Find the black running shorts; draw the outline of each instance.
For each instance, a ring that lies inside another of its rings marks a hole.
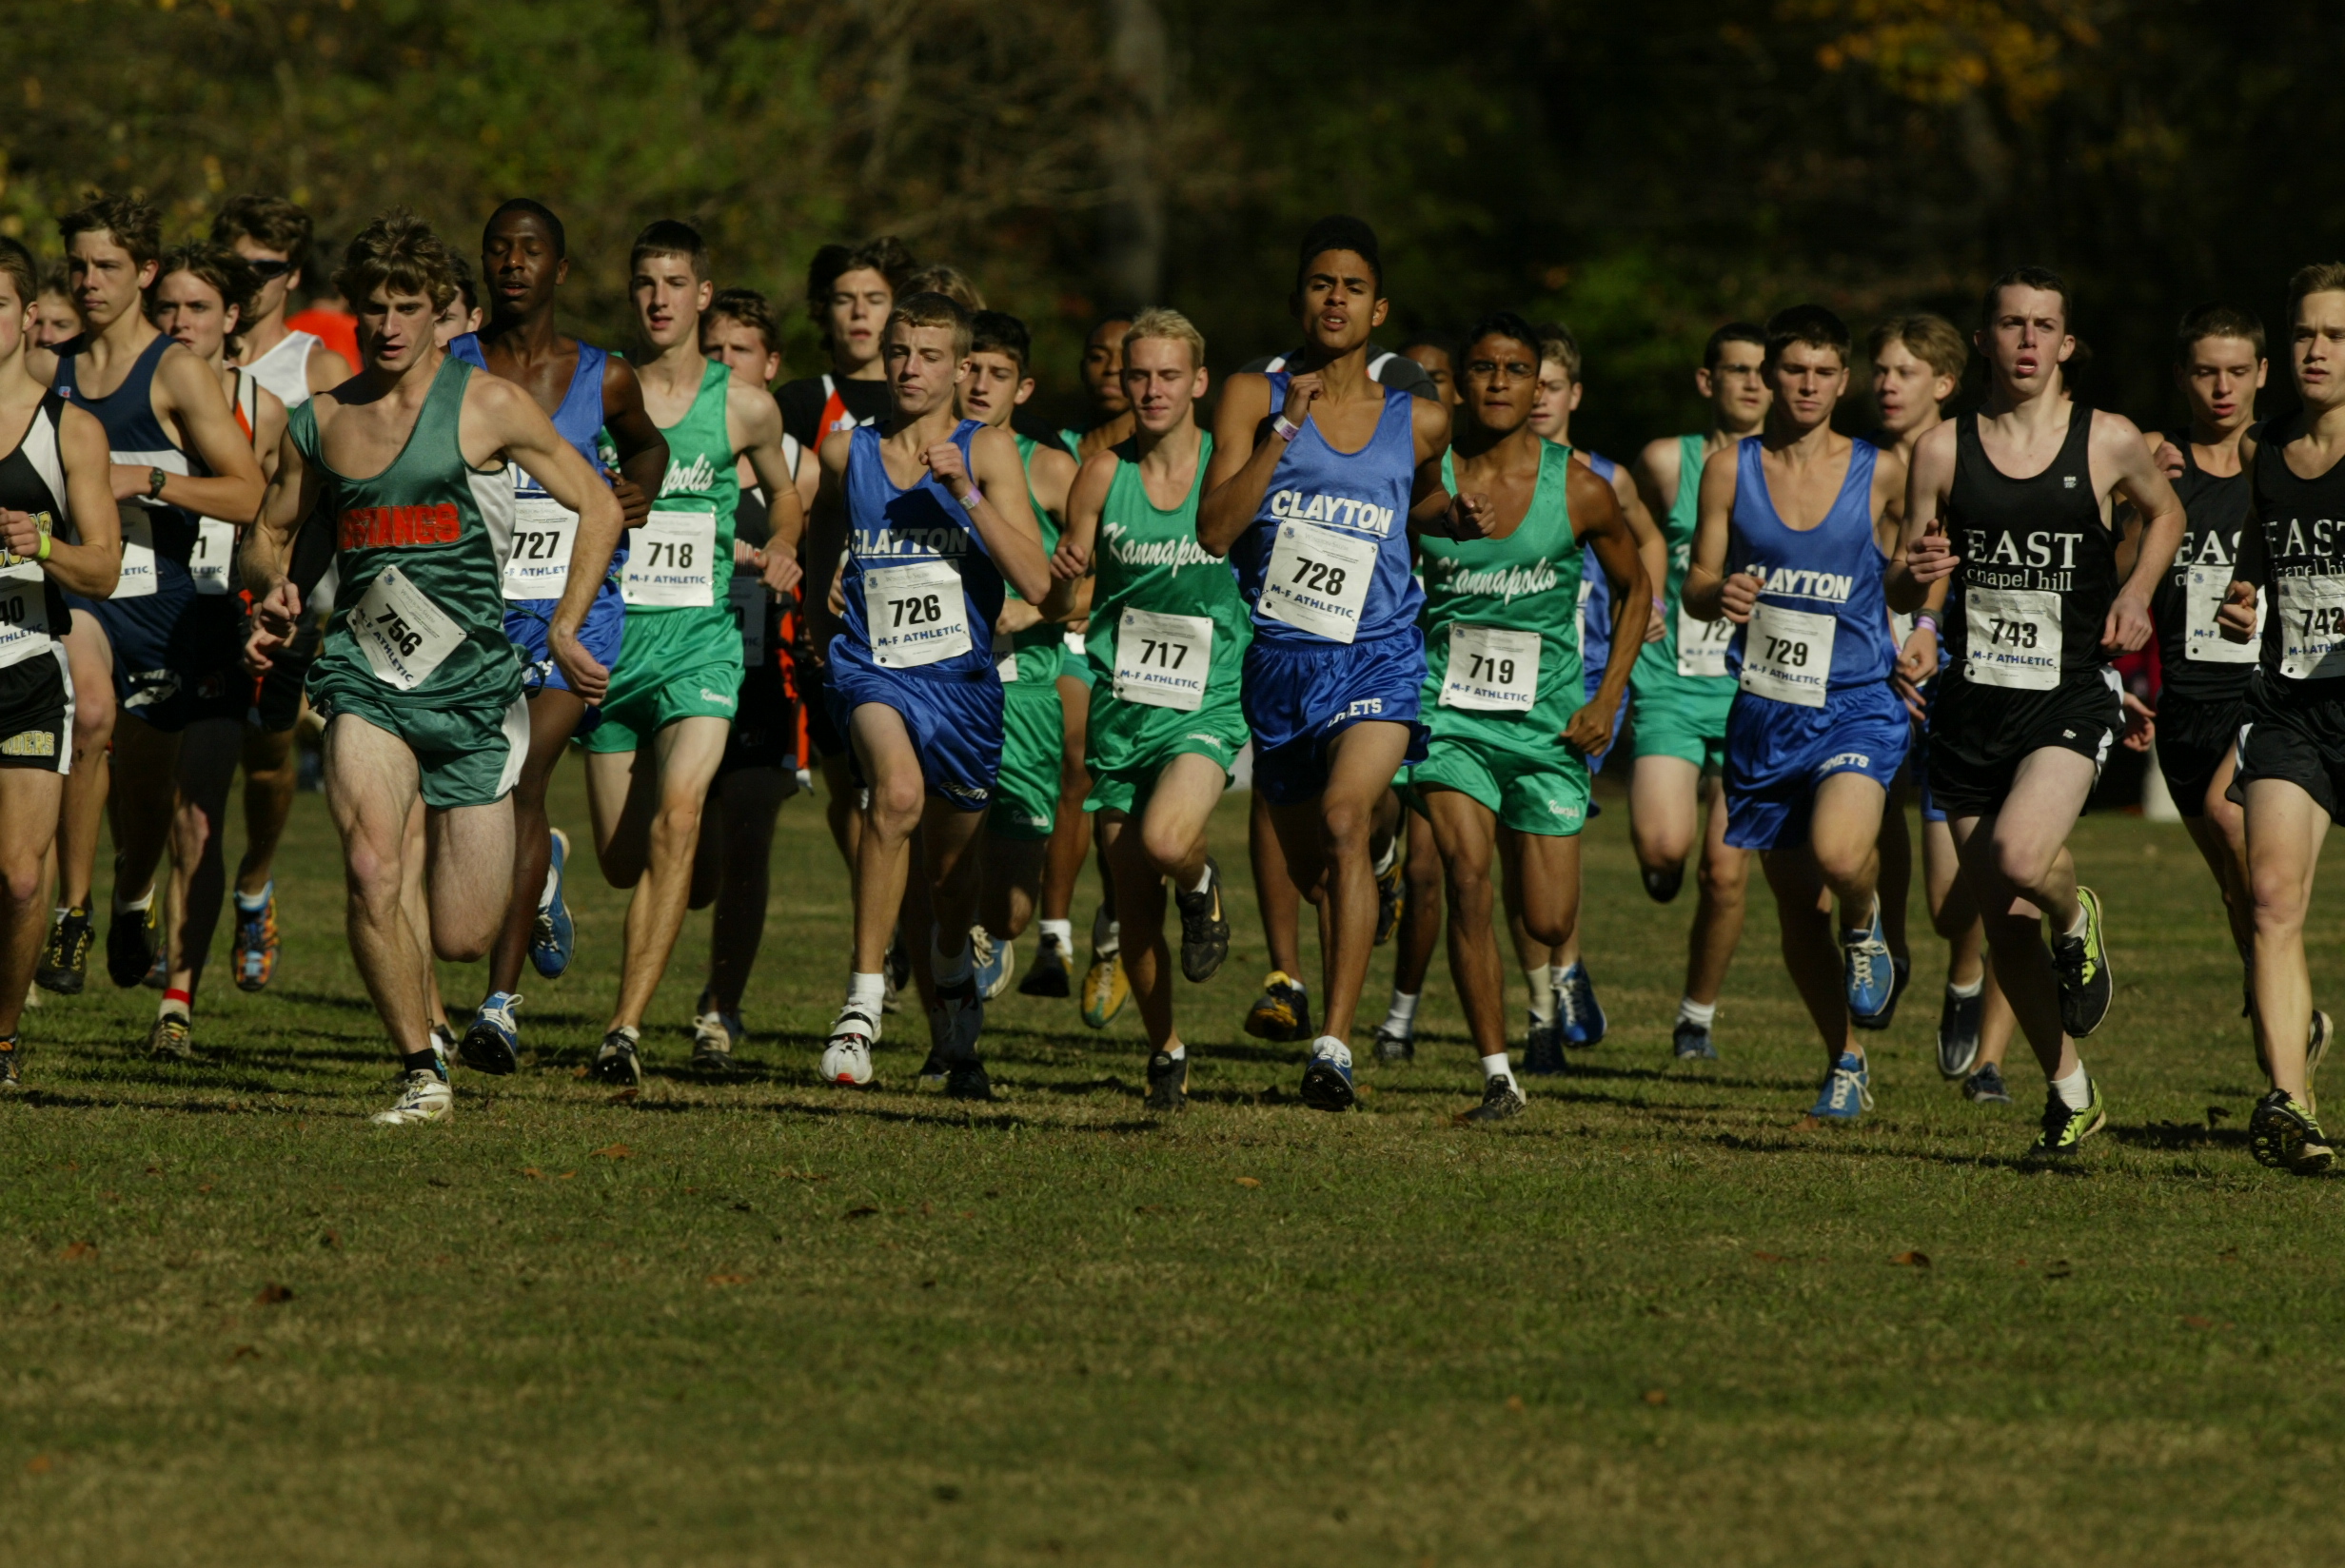
[[[1950,817],[1980,817],[1997,812],[2007,795],[2020,764],[2032,753],[2047,749],[2068,750],[2094,760],[2097,775],[2124,722],[2119,683],[2115,671],[2106,668],[2071,671],[2053,691],[2030,692],[1978,685],[1963,679],[1958,666],[1945,672],[1930,712],[1928,787],[1935,803]]]
[[[2250,685],[2237,742],[2238,765],[2226,797],[2243,804],[2246,785],[2258,778],[2282,780],[2301,787],[2335,821],[2345,820],[2345,695],[2314,696],[2283,689],[2290,683],[2269,679],[2260,670]],[[2322,686],[2335,687],[2345,682],[2323,681]]]
[[[763,767],[795,771],[797,764],[797,713],[782,671],[768,662],[744,671],[739,694],[739,708],[728,735],[725,752],[717,774],[719,777],[741,769]]]
[[[2245,715],[2245,702],[2239,699],[2212,701],[2180,696],[2170,690],[2161,696],[2156,717],[2156,755],[2177,811],[2186,818],[2203,817],[2208,788],[2226,757],[2233,754]]]
[[[0,671],[0,767],[34,769],[67,774],[70,771],[73,713],[72,686],[63,643],[52,643],[49,648]]]

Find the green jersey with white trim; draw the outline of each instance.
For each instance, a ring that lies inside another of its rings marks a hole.
[[[1543,441],[1540,470],[1530,503],[1519,525],[1504,539],[1455,540],[1428,534],[1421,538],[1427,671],[1420,713],[1436,738],[1449,735],[1545,752],[1562,746],[1561,734],[1572,715],[1585,704],[1579,601],[1583,557],[1567,504],[1571,449]],[[1454,456],[1444,454],[1443,482],[1455,491]]]

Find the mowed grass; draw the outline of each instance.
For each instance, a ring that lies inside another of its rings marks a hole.
[[[303,796],[281,867],[287,948],[267,995],[235,993],[220,962],[198,1016],[199,1068],[143,1060],[152,993],[97,990],[29,1014],[29,1092],[0,1107],[0,1269],[11,1331],[0,1406],[0,1559],[14,1563],[1210,1563],[2226,1561],[2320,1558],[2340,1480],[2339,1186],[2259,1170],[2242,1140],[2257,1082],[2213,888],[2178,829],[2105,816],[2079,830],[2079,859],[2109,902],[2119,1001],[2089,1051],[2114,1119],[2079,1170],[2023,1172],[2041,1080],[2022,1053],[2010,1109],[1970,1107],[1934,1071],[1939,949],[1873,1058],[1878,1108],[1858,1130],[1796,1131],[1820,1067],[1760,889],[1719,1023],[1720,1067],[1680,1071],[1666,1058],[1691,896],[1661,909],[1639,892],[1617,801],[1588,832],[1587,942],[1612,1036],[1503,1128],[1458,1127],[1479,1080],[1438,958],[1414,1066],[1365,1068],[1362,1112],[1328,1118],[1294,1101],[1299,1057],[1238,1029],[1265,963],[1250,899],[1232,898],[1236,948],[1214,983],[1181,990],[1197,1104],[1170,1122],[1143,1114],[1137,1020],[1091,1032],[1070,1004],[1009,997],[988,1016],[997,1105],[967,1110],[909,1089],[925,1039],[900,1013],[870,1093],[818,1086],[815,1060],[843,977],[847,887],[811,800],[785,806],[744,1081],[712,1088],[682,1071],[706,917],[694,917],[648,1033],[653,1075],[630,1101],[579,1076],[608,1007],[623,904],[579,857],[580,966],[525,990],[534,1068],[501,1083],[462,1072],[453,1126],[386,1132],[363,1121],[389,1099],[389,1064],[343,938],[338,865],[321,800]],[[2316,979],[2335,983],[2340,888],[2334,872],[2312,936]],[[1221,862],[1243,884],[1244,796],[1216,820]],[[583,828],[573,768],[557,816]],[[480,979],[446,972],[460,1007]]]

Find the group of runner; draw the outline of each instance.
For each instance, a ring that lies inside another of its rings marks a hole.
[[[78,991],[89,965],[99,812],[117,849],[104,962],[116,986],[161,983],[150,1050],[192,1058],[195,998],[229,880],[219,846],[234,772],[246,770],[246,853],[234,880],[234,979],[265,988],[277,949],[270,857],[286,812],[305,694],[346,862],[349,945],[402,1065],[390,1126],[452,1115],[450,1063],[502,1075],[522,1062],[523,966],[549,979],[571,964],[570,845],[545,806],[562,755],[582,752],[597,869],[630,892],[617,993],[592,1073],[629,1086],[643,1073],[643,1021],[689,908],[715,906],[709,974],[695,1011],[693,1067],[728,1071],[765,912],[767,848],[806,739],[854,892],[851,970],[819,1073],[863,1086],[897,990],[914,988],[929,1025],[924,1078],[963,1101],[993,1097],[978,1043],[1027,927],[1040,928],[1022,992],[1073,994],[1074,897],[1094,837],[1101,894],[1078,1005],[1094,1028],[1137,1003],[1153,1110],[1187,1103],[1171,937],[1191,983],[1218,971],[1231,941],[1206,824],[1251,747],[1253,875],[1273,968],[1246,1029],[1305,1045],[1300,1098],[1339,1112],[1356,1098],[1350,1042],[1373,946],[1399,947],[1378,1056],[1412,1057],[1417,1004],[1446,911],[1449,965],[1485,1078],[1475,1122],[1521,1114],[1524,1076],[1555,1073],[1608,1027],[1580,947],[1580,843],[1592,780],[1628,724],[1630,836],[1651,898],[1697,888],[1674,1055],[1710,1061],[1755,850],[1823,1053],[1813,1122],[1855,1122],[1873,1103],[1864,1035],[1888,1027],[1909,979],[1907,790],[1921,795],[1927,908],[1948,949],[1938,1065],[1976,1101],[2007,1102],[2003,1050],[2022,1031],[2048,1084],[2036,1157],[2070,1157],[2108,1115],[2078,1051],[2114,999],[2101,907],[2064,847],[2113,744],[2150,745],[2228,908],[2268,1093],[2249,1129],[2259,1161],[2309,1172],[2330,1163],[2312,1091],[2329,1024],[2312,1006],[2300,934],[2316,852],[2345,785],[2345,590],[2326,488],[2345,439],[2345,266],[2308,267],[2292,284],[2290,336],[2301,413],[2252,426],[2266,344],[2252,314],[2211,304],[2184,319],[2176,358],[2193,425],[2165,437],[2072,397],[2069,289],[2039,267],[1996,279],[1972,336],[1926,314],[1882,323],[1868,343],[1877,431],[1838,433],[1855,346],[1846,324],[1816,304],[1714,332],[1694,378],[1710,427],[1651,443],[1625,467],[1569,443],[1583,364],[1569,331],[1504,311],[1387,354],[1371,343],[1389,311],[1376,235],[1356,218],[1321,219],[1298,245],[1291,302],[1302,343],[1231,376],[1205,429],[1206,343],[1177,310],[1114,313],[1086,342],[1089,429],[1030,430],[1031,335],[949,266],[923,267],[894,239],[819,251],[805,297],[830,369],[778,387],[780,327],[763,295],[717,285],[703,237],[672,219],[643,228],[628,257],[637,342],[622,355],[556,330],[567,237],[546,205],[517,198],[489,215],[476,270],[412,214],[390,213],[352,241],[331,284],[356,315],[355,362],[286,321],[312,243],[306,215],[272,197],[227,203],[207,243],[164,249],[152,206],[106,196],[61,221],[62,280],[0,240],[0,1082],[20,1080],[17,1026],[30,988]],[[2156,639],[2166,676],[2158,712],[2124,692],[2111,660]],[[1508,1043],[1501,916],[1531,996],[1521,1068]],[[433,958],[490,963],[486,994],[450,1021]],[[1317,1023],[1298,954],[1304,903],[1320,927]],[[1944,419],[1975,345],[1987,370],[1978,411]]]

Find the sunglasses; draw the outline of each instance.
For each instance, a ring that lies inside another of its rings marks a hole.
[[[295,268],[289,260],[276,259],[262,259],[246,258],[246,264],[257,276],[265,281],[286,276]]]

